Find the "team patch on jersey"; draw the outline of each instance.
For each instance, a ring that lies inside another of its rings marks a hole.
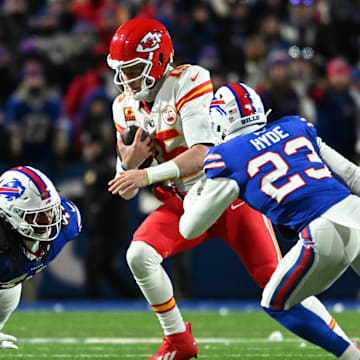
[[[128,121],[134,121],[136,120],[134,112],[132,107],[124,107],[124,112],[125,120]]]
[[[136,51],[142,53],[147,52],[151,52],[160,48],[161,38],[161,34],[160,32],[156,32],[152,33],[153,32],[148,32],[142,39],[138,45],[136,49]]]
[[[169,125],[173,125],[176,123],[177,119],[177,113],[175,109],[170,105],[166,105],[162,111],[162,118],[165,123]]]
[[[25,188],[21,183],[19,180],[14,180],[2,185],[0,188],[0,196],[5,196],[6,200],[11,201],[18,198],[24,193],[25,189]]]

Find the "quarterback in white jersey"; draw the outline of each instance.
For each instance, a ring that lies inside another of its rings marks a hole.
[[[171,282],[161,263],[167,257],[194,247],[212,238],[222,238],[237,254],[256,283],[263,288],[270,278],[281,256],[271,224],[263,215],[238,201],[227,208],[218,223],[190,243],[179,232],[179,220],[183,212],[183,198],[192,183],[203,177],[202,164],[206,153],[216,140],[209,123],[209,107],[212,96],[212,87],[208,71],[196,65],[184,65],[172,68],[173,49],[170,37],[165,27],[155,19],[132,19],[120,27],[115,33],[111,42],[108,64],[115,72],[114,82],[121,88],[122,94],[114,100],[114,120],[118,135],[117,149],[120,154],[115,178],[109,182],[109,191],[115,195],[119,194],[127,199],[135,196],[139,188],[158,183],[153,192],[163,204],[149,215],[133,234],[133,239],[127,252],[127,261],[136,281],[145,297],[159,318],[165,337],[161,346],[151,360],[169,359],[184,360],[197,356],[198,351],[189,322],[185,324],[175,300]],[[141,141],[142,129],[138,130],[131,145],[125,146],[120,135],[124,128],[137,124],[152,134]],[[154,166],[136,170],[154,152],[157,156]]]
[[[307,304],[319,293],[326,289],[350,266],[360,275],[360,198],[350,193],[360,194],[360,169],[328,146],[318,138],[315,127],[300,116],[286,116],[270,124],[266,124],[266,118],[260,98],[254,90],[243,84],[229,84],[219,89],[211,105],[211,116],[214,130],[226,137],[223,143],[210,149],[204,161],[207,181],[196,184],[188,193],[184,201],[185,212],[180,221],[180,232],[187,238],[196,237],[213,224],[221,215],[223,210],[238,197],[266,215],[276,224],[288,227],[299,234],[299,241],[282,259],[264,290],[261,304],[267,313],[297,335],[323,348],[342,360],[360,360],[360,350],[342,333],[325,321],[324,311],[320,315],[314,307],[309,308]]]
[[[207,109],[212,98],[212,87],[209,72],[200,66],[192,65],[181,65],[173,69],[169,67],[150,109],[146,102],[136,100],[129,94],[123,93],[116,98],[113,104],[113,115],[118,137],[119,138],[123,129],[132,125],[137,125],[153,135],[155,141],[157,162],[162,163],[171,160],[186,150],[197,144],[215,143],[214,135],[208,125]],[[195,173],[185,177],[172,179],[170,184],[180,191],[186,191],[201,177],[205,175],[201,169]],[[118,172],[123,171],[120,160],[118,157]]]

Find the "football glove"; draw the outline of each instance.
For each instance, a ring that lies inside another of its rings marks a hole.
[[[19,347],[15,344],[13,343],[17,341],[17,338],[13,336],[2,333],[0,333],[0,349],[13,349],[17,350],[18,348]]]

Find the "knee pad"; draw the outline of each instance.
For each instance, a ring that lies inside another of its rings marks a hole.
[[[157,270],[163,260],[162,256],[151,246],[146,243],[142,241],[132,241],[127,251],[126,258],[129,266],[132,272],[136,277],[141,278],[146,277],[153,272]]]

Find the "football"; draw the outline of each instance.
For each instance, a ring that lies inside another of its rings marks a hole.
[[[123,130],[121,133],[121,137],[124,144],[126,145],[130,145],[133,143],[135,136],[136,133],[139,128],[139,126],[135,125],[131,125]],[[140,169],[145,168],[150,166],[153,160],[153,156],[149,156],[138,168]],[[148,132],[144,130],[141,137],[141,141],[143,141],[149,136],[150,136]]]

